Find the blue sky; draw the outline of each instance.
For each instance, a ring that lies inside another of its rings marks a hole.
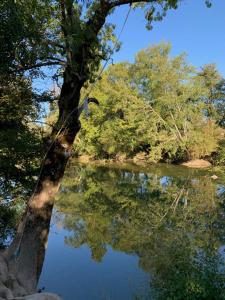
[[[170,10],[165,18],[160,22],[154,23],[153,30],[149,31],[145,28],[146,23],[143,11],[140,10],[132,11],[130,15],[124,31],[121,37],[122,45],[121,50],[113,55],[114,62],[125,61],[123,60],[133,61],[136,53],[141,49],[163,41],[172,43],[172,56],[177,55],[183,52],[187,53],[188,62],[198,67],[208,63],[216,63],[220,72],[225,76],[225,0],[213,0],[213,5],[210,9],[206,7],[204,0],[184,0],[177,10]],[[116,9],[113,15],[108,18],[109,21],[118,25],[118,32],[121,27],[129,7],[125,6]]]
[[[170,10],[165,18],[160,22],[155,22],[152,31],[146,30],[146,21],[144,17],[144,11],[140,9],[131,12],[128,19],[126,26],[120,39],[122,46],[119,52],[113,54],[113,62],[128,61],[133,62],[136,53],[141,49],[163,41],[172,43],[172,56],[179,55],[180,53],[187,52],[187,61],[197,67],[200,67],[208,63],[216,63],[218,69],[225,78],[225,0],[213,0],[213,7],[207,8],[204,0],[182,0],[181,4],[177,10]],[[119,33],[129,8],[129,5],[118,7],[115,11],[107,20],[117,25],[116,33]],[[39,79],[35,81],[35,86],[42,90],[48,89],[52,84],[52,80],[47,78],[44,80]]]

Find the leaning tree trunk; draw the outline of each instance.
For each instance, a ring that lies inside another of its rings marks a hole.
[[[59,100],[59,116],[55,126],[48,140],[47,151],[41,170],[37,187],[33,196],[28,203],[28,209],[41,208],[48,204],[57,192],[69,158],[71,154],[75,138],[80,129],[80,123],[79,118],[81,111],[79,107],[80,95],[80,91],[91,72],[90,69],[90,61],[95,61],[91,50],[93,45],[96,47],[97,37],[101,29],[105,22],[107,14],[113,6],[109,2],[102,1],[100,7],[96,8],[95,12],[86,25],[84,39],[78,47],[74,48],[70,46],[68,38],[72,33],[67,30],[68,24],[73,25],[73,8],[72,3],[65,5],[65,1],[61,0],[60,4],[62,11],[62,30],[65,40],[65,48],[67,59],[67,65],[64,72],[63,83]],[[99,102],[92,98],[91,102],[97,103]]]
[[[80,128],[79,116],[81,112],[81,107],[79,110],[80,90],[83,84],[74,78],[67,80],[68,75],[66,69],[59,102],[59,117],[46,145],[46,154],[43,161],[36,188],[28,202],[26,211],[19,225],[16,236],[10,246],[4,253],[0,254],[0,299],[13,299],[25,295],[35,293],[44,258],[53,206],[54,202],[54,196],[58,191],[67,163],[72,151],[74,139]]]
[[[68,160],[71,154],[75,138],[80,129],[80,124],[79,117],[82,110],[79,106],[80,96],[80,91],[88,77],[89,69],[89,61],[95,59],[90,50],[91,45],[96,43],[97,36],[105,22],[105,19],[109,11],[113,7],[102,0],[101,5],[87,23],[87,32],[86,37],[78,49],[72,50],[68,44],[66,28],[67,21],[72,22],[71,15],[66,16],[65,12],[64,1],[62,0],[62,28],[64,33],[67,57],[67,66],[64,72],[63,83],[59,100],[59,116],[51,134],[47,140],[46,147],[46,154],[43,161],[36,188],[28,202],[26,211],[13,241],[5,253],[0,254],[0,282],[0,300],[2,293],[4,299],[14,299],[19,296],[34,293],[36,292],[36,288],[43,262],[54,200],[55,195],[58,191]],[[72,69],[75,62],[77,66],[80,66],[80,75]],[[89,102],[99,103],[96,99],[90,97]]]
[[[22,297],[36,293],[36,289],[39,277],[41,272],[45,254],[52,211],[53,205],[53,201],[50,201],[42,207],[33,209],[29,208],[26,212],[19,225],[16,236],[8,249],[0,255],[0,299],[17,299],[17,297]]]
[[[43,161],[36,190],[28,203],[28,207],[32,208],[41,208],[46,204],[53,199],[59,188],[60,182],[64,174],[65,168],[72,151],[75,138],[80,129],[80,124],[79,117],[80,113],[79,109],[80,91],[82,87],[82,82],[73,77],[69,76],[67,68],[64,74],[64,82],[61,91],[59,102],[59,116],[51,134],[47,140],[46,147],[46,154]]]
[[[66,166],[72,151],[75,138],[80,129],[80,123],[79,118],[84,106],[79,107],[80,97],[80,92],[87,77],[85,75],[82,79],[67,66],[64,72],[63,83],[58,104],[59,106],[59,114],[58,119],[50,135],[46,140],[46,153],[42,163],[38,180],[33,194],[28,201],[26,211],[18,227],[17,233],[13,241],[5,253],[0,253],[0,299],[15,299],[18,297],[35,293],[44,258],[50,223],[55,196],[59,189],[60,183],[65,171]],[[80,65],[84,65],[81,56],[76,59]],[[99,104],[96,99],[90,97],[88,103],[93,102]]]

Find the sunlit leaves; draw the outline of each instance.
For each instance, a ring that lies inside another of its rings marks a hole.
[[[90,118],[82,118],[82,127],[76,149],[80,154],[85,153],[98,158],[112,158],[119,156],[133,157],[139,152],[145,152],[150,161],[158,161],[162,160],[177,161],[208,156],[217,150],[218,144],[224,132],[218,125],[218,120],[223,118],[223,110],[219,111],[215,103],[222,104],[223,90],[216,88],[221,78],[214,66],[206,66],[201,73],[186,62],[186,56],[182,54],[173,58],[170,58],[171,44],[159,44],[139,51],[133,64],[122,63],[111,66],[104,74],[92,93],[100,102],[100,107],[91,107]],[[207,113],[209,106],[208,102],[212,103],[210,107],[212,117]],[[216,97],[219,101],[211,101],[209,97]]]

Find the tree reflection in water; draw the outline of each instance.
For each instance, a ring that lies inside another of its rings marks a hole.
[[[100,262],[105,254],[109,245],[114,249],[130,254],[136,254],[139,258],[139,266],[151,275],[149,299],[225,299],[224,239],[225,219],[224,221],[225,206],[224,202],[225,198],[224,187],[211,179],[209,175],[176,167],[152,167],[147,171],[134,170],[127,167],[123,169],[112,167],[75,165],[70,167],[64,180],[62,188],[62,193],[58,196],[57,209],[65,214],[64,227],[74,234],[65,238],[67,244],[73,247],[79,247],[84,244],[90,246],[93,260]]]

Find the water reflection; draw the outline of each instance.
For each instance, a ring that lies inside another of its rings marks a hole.
[[[101,263],[110,247],[115,251],[136,255],[139,261],[139,267],[150,275],[149,290],[142,298],[151,299],[225,299],[225,277],[224,252],[225,236],[224,232],[225,224],[225,196],[223,184],[215,182],[204,172],[195,172],[177,167],[156,167],[143,171],[127,168],[123,169],[115,167],[73,165],[69,169],[63,183],[62,191],[57,202],[57,210],[64,215],[63,224],[66,244],[72,247],[79,248],[87,245],[91,251],[92,260]],[[141,296],[136,294],[137,300]]]

